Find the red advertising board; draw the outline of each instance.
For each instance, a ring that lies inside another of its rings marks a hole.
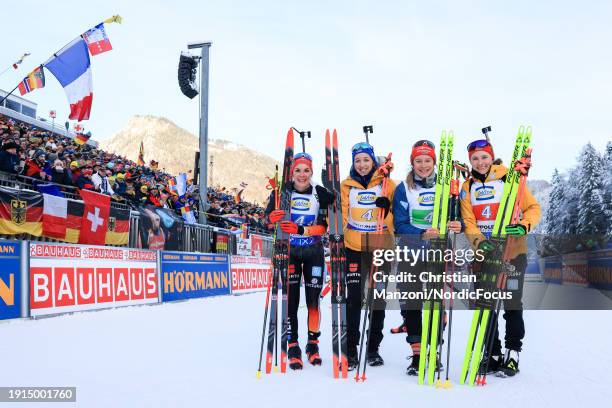
[[[30,302],[31,316],[38,316],[94,309],[131,305],[157,303],[159,292],[157,270],[157,253],[153,251],[97,246],[39,243],[30,243]]]
[[[242,293],[265,290],[267,287],[272,267],[270,258],[247,256],[232,256],[231,261],[232,283],[232,293]]]

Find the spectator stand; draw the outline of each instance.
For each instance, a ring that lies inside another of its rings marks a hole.
[[[66,198],[81,201],[77,186],[51,182],[50,178],[33,174],[41,178],[29,177],[23,174],[28,162],[42,152],[48,160],[40,164],[49,176],[50,161],[61,160],[68,175],[74,172],[102,175],[119,194],[111,194],[111,208],[130,211],[129,241],[126,246],[135,248],[139,246],[141,214],[137,209],[142,205],[151,205],[169,209],[182,218],[181,207],[186,204],[191,206],[197,217],[198,200],[197,187],[190,184],[187,195],[179,202],[169,182],[173,178],[162,170],[157,169],[157,163],[151,162],[156,166],[140,166],[118,155],[105,152],[97,149],[97,142],[79,146],[68,132],[53,132],[60,129],[45,129],[50,125],[11,111],[10,116],[4,109],[0,115],[0,145],[17,144],[18,165],[9,173],[0,171],[0,186],[28,191],[39,192],[39,187],[44,184],[56,186]],[[224,187],[208,189],[209,210],[206,214],[209,225],[191,224],[184,222],[179,242],[181,251],[236,253],[236,233],[246,223],[249,232],[261,236],[263,256],[272,256],[272,243],[268,227],[265,223],[263,207],[240,200],[239,194],[229,194]],[[37,241],[59,242],[53,238],[22,235],[0,235],[0,237]],[[125,183],[124,188],[118,187],[118,183]],[[95,189],[93,185],[85,188]]]

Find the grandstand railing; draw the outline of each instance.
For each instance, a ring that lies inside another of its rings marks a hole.
[[[81,196],[78,193],[78,187],[63,185],[58,183],[48,182],[33,178],[21,175],[17,175],[3,172],[0,172],[0,186],[9,187],[22,190],[26,190],[38,192],[36,186],[39,185],[51,184],[56,185],[61,189],[65,197],[74,200],[82,200]],[[111,201],[111,207],[114,208],[126,210],[130,210],[130,207],[126,204],[114,201]]]
[[[185,224],[183,232],[183,241],[185,248],[184,250],[190,252],[211,252],[213,246],[214,232],[213,228],[205,225],[195,224]]]
[[[130,212],[128,243],[127,246],[131,248],[137,248],[138,246],[139,233],[140,221],[140,212],[132,210]]]

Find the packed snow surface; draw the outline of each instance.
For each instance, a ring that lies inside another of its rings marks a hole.
[[[367,369],[368,380],[364,383],[333,379],[330,364],[331,349],[329,296],[322,303],[321,347],[323,362],[321,367],[306,365],[302,371],[264,375],[258,380],[256,375],[263,312],[264,293],[202,299],[150,306],[140,306],[93,312],[87,312],[35,320],[19,320],[0,322],[1,354],[0,386],[77,386],[77,406],[88,407],[297,407],[414,407],[421,406],[474,407],[478,406],[511,407],[536,407],[605,406],[612,398],[611,355],[609,351],[612,334],[612,313],[608,311],[525,311],[527,336],[520,358],[520,373],[517,377],[502,379],[490,375],[486,387],[470,387],[458,385],[458,374],[465,347],[471,311],[458,311],[454,313],[450,371],[453,388],[445,389],[417,385],[417,378],[404,375],[410,350],[403,335],[391,335],[387,330],[401,321],[399,311],[388,311],[381,353],[386,365]],[[300,341],[304,344],[306,326],[300,326]],[[306,308],[300,307],[300,321],[305,322]],[[51,404],[57,407],[70,404]]]

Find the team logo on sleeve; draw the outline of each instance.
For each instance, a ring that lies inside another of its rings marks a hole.
[[[306,211],[310,209],[311,205],[310,201],[307,199],[297,197],[299,198],[294,198],[291,203],[291,208],[292,210],[301,211]]]
[[[364,192],[359,192],[357,195],[357,200],[358,204],[363,205],[370,205],[375,204],[376,199],[376,195],[375,194],[371,192],[366,191]]]
[[[419,194],[418,201],[421,206],[434,206],[434,196],[435,196],[434,192],[433,192],[427,191],[429,192],[423,192]]]
[[[489,200],[495,197],[495,191],[494,187],[490,186],[483,185],[482,187],[479,187],[475,189],[475,190],[474,196],[477,201]]]

